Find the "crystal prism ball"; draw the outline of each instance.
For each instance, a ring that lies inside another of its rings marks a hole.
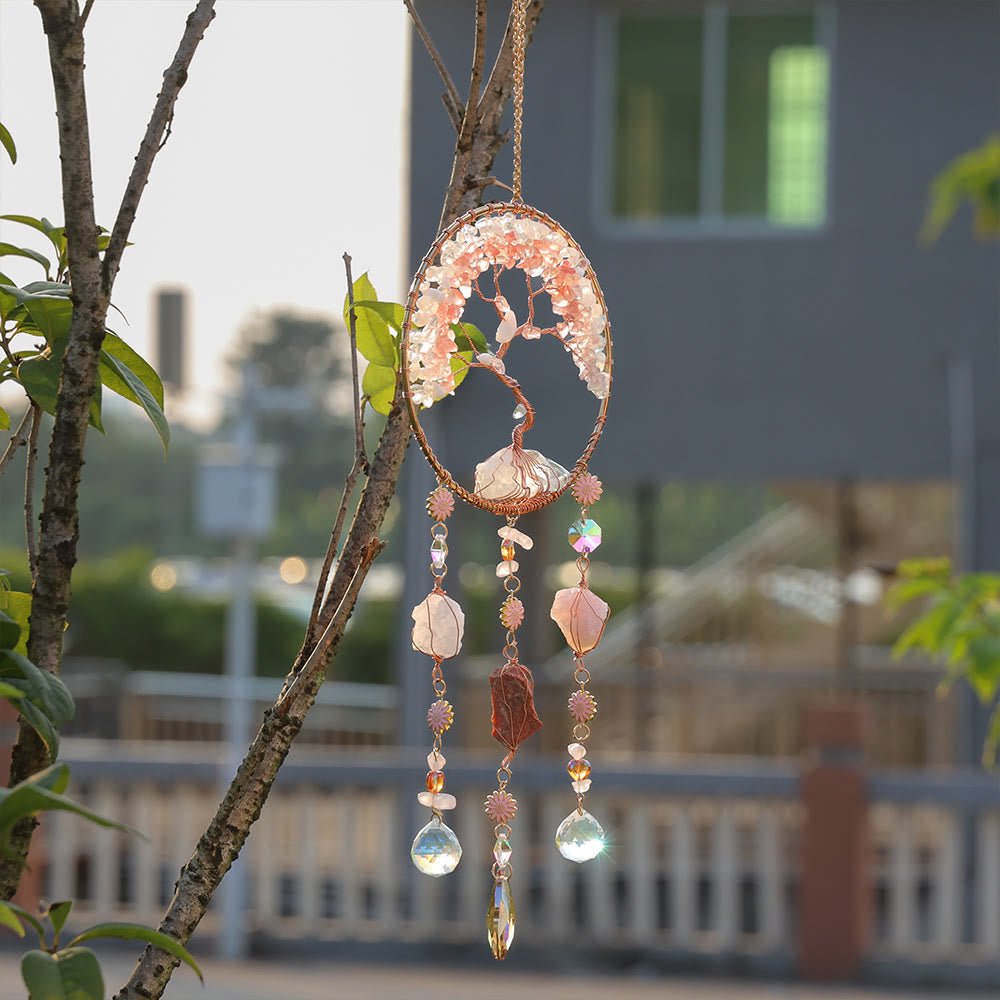
[[[560,823],[555,836],[555,842],[560,854],[566,859],[579,863],[594,859],[605,847],[605,832],[594,816],[587,811],[574,810]]]
[[[411,847],[411,858],[416,868],[424,874],[434,877],[439,877],[455,870],[462,856],[462,849],[455,832],[435,816],[431,821],[418,832]]]
[[[595,274],[580,246],[561,226],[545,214],[522,203],[495,203],[467,212],[439,235],[416,272],[407,301],[401,339],[401,367],[406,401],[416,437],[441,482],[467,502],[504,516],[535,510],[557,498],[583,470],[603,429],[611,383],[611,338],[605,302]],[[482,388],[484,375],[497,380],[513,395],[513,417],[519,422],[512,432],[510,446],[485,448],[477,463],[475,483],[470,490],[456,483],[434,454],[420,424],[419,411],[455,392],[469,375]],[[529,400],[517,378],[519,369],[531,368],[533,350],[528,344],[553,338],[566,353],[580,380],[599,402],[597,421],[580,457],[570,469],[523,444],[539,412],[548,413],[545,399]],[[493,319],[481,330],[463,319],[470,301],[488,309]],[[512,272],[517,280],[509,287],[503,272]]]

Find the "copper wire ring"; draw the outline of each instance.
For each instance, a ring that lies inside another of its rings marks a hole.
[[[517,501],[493,501],[484,499],[461,486],[441,463],[428,442],[413,402],[409,373],[409,345],[412,317],[417,299],[423,287],[426,269],[436,261],[444,244],[464,226],[475,222],[485,216],[509,214],[538,221],[564,237],[575,248],[580,251],[586,274],[605,317],[604,344],[606,359],[606,371],[610,380],[612,373],[612,344],[605,300],[594,270],[571,234],[546,214],[517,200],[513,203],[495,202],[478,207],[461,216],[439,234],[418,267],[407,298],[400,345],[401,353],[400,367],[405,400],[415,438],[437,476],[439,483],[473,506],[503,516],[514,516],[539,510],[560,497],[586,470],[588,462],[604,429],[610,394],[601,399],[593,431],[566,482],[559,490],[545,492]]]

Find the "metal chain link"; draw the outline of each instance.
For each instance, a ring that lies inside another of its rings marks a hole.
[[[513,188],[512,201],[519,204],[522,200],[521,187],[522,168],[521,147],[523,107],[524,72],[526,43],[525,36],[526,0],[512,0],[512,11],[514,35],[514,54],[513,93],[514,119],[513,140]]]

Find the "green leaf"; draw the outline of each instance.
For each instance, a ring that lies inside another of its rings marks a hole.
[[[401,333],[405,316],[405,309],[401,304],[389,302],[383,302],[371,300],[355,300],[355,310],[367,309],[374,312],[387,322],[397,334]]]
[[[0,697],[10,700],[19,701],[25,698],[25,692],[11,684],[4,681],[0,681]]]
[[[42,333],[49,344],[53,345],[68,334],[72,316],[72,303],[69,298],[61,295],[32,295],[24,297],[23,302],[33,322]]]
[[[941,600],[923,615],[914,621],[899,637],[893,647],[892,654],[894,658],[898,658],[910,648],[920,649],[932,656],[939,655],[951,636],[951,630],[964,611],[962,603],[948,597]]]
[[[22,678],[27,684],[26,693],[45,713],[56,725],[69,721],[73,717],[75,709],[72,697],[64,682],[57,676],[39,668],[23,655],[8,649],[0,649],[0,677],[9,681],[13,678]]]
[[[10,418],[8,413],[0,406],[0,430],[7,430],[10,426]]]
[[[473,354],[467,351],[453,354],[450,359],[450,367],[455,376],[454,381],[455,389],[464,381],[470,370],[469,364],[472,360]]]
[[[990,636],[983,636],[969,641],[968,652],[970,667],[968,678],[970,683],[982,701],[987,702],[992,700],[1000,680],[1000,637]]]
[[[166,454],[170,436],[169,426],[161,406],[139,375],[134,372],[127,364],[110,354],[102,350],[101,355],[101,366],[107,365],[128,385],[138,403],[150,418],[162,442]]]
[[[0,607],[20,626],[21,632],[18,643],[12,647],[14,652],[25,655],[27,640],[30,632],[31,594],[15,591],[6,591],[0,594]]]
[[[68,797],[49,790],[27,779],[10,789],[0,790],[0,841],[6,842],[10,830],[17,821],[24,817],[33,815],[40,811],[67,811],[83,817],[105,828],[112,828],[132,833],[139,833],[125,825],[101,816],[87,809]]]
[[[390,411],[396,388],[396,374],[394,369],[372,363],[370,363],[365,370],[362,381],[362,390],[369,398],[370,405],[376,412],[387,415]]]
[[[56,404],[62,367],[62,358],[66,343],[65,338],[58,342],[57,349],[51,353],[24,361],[19,365],[17,378],[32,400],[38,404],[43,410],[51,415],[55,414]],[[101,386],[98,382],[91,403],[89,424],[104,433],[101,421]]]
[[[7,128],[0,122],[0,143],[6,151],[10,159],[12,164],[16,163],[17,158],[16,147],[13,139]]]
[[[934,557],[932,558],[906,559],[899,562],[896,569],[897,576],[905,577],[933,576],[945,581],[950,578],[952,568],[950,559],[946,557]]]
[[[71,946],[84,941],[111,937],[129,940],[140,940],[163,949],[188,964],[204,983],[202,974],[197,964],[182,944],[175,939],[152,928],[139,924],[115,922],[108,922],[92,926],[72,940]]]
[[[39,919],[33,914],[16,904],[8,901],[5,905],[18,917],[34,928],[38,935],[43,948],[45,944],[45,930]]]
[[[885,600],[886,608],[891,611],[895,611],[916,598],[941,592],[947,585],[938,579],[926,578],[913,578],[911,579],[904,579],[893,585],[886,595]]]
[[[15,932],[18,936],[23,938],[25,935],[24,929],[20,921],[10,905],[3,901],[0,901],[0,924],[9,928]]]
[[[49,239],[58,254],[62,252],[65,246],[65,240],[62,228],[56,229],[46,218],[38,219],[29,216],[5,214],[7,215],[0,215],[0,219],[16,222],[30,227],[40,232]]]
[[[47,274],[51,269],[51,263],[46,257],[39,253],[28,248],[20,248],[4,242],[0,242],[0,256],[18,256],[34,260],[43,266]]]
[[[66,900],[50,904],[48,911],[48,915],[57,936],[61,933],[73,905],[73,900]]]
[[[456,323],[449,326],[455,335],[456,342],[461,350],[471,345],[472,353],[484,353],[490,351],[485,335],[473,323]]]
[[[4,611],[0,610],[0,648],[12,649],[15,648],[20,640],[21,632],[21,627],[18,622],[8,616]]]
[[[43,951],[33,950],[23,955],[21,965],[22,977],[29,993],[29,1000],[67,1000],[59,966],[54,957]]]
[[[58,755],[60,744],[59,732],[49,717],[33,702],[25,696],[16,706],[18,711],[25,721],[30,725],[47,748],[49,759],[55,759]]]
[[[164,391],[162,381],[153,367],[117,335],[107,330],[101,349],[125,365],[137,375],[152,395],[161,409],[164,405]],[[139,404],[138,396],[129,396],[126,392],[116,388],[113,390]],[[129,389],[126,382],[125,388]]]
[[[22,963],[22,975],[31,992],[29,1000],[88,1000],[104,1000],[105,992],[103,977],[97,957],[93,951],[87,948],[69,947],[58,951],[53,955],[42,954],[52,962],[51,966],[41,962],[35,962],[29,971],[25,966],[26,955]],[[38,975],[37,987],[29,983],[29,975]],[[36,995],[36,988],[47,991]],[[53,979],[53,965],[56,973]]]
[[[397,351],[387,324],[379,313],[368,308],[362,309],[355,308],[355,327],[357,348],[369,362],[396,369],[398,362]],[[377,295],[366,273],[354,282],[353,291],[355,302],[364,301],[377,301]],[[345,296],[344,315],[345,324],[350,328],[350,298]]]

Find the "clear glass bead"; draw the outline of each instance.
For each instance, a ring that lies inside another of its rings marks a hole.
[[[582,554],[594,551],[602,543],[602,530],[599,524],[588,517],[587,519],[577,519],[570,527],[568,533],[568,540],[573,549]]]
[[[587,811],[577,809],[564,818],[556,831],[555,842],[560,854],[566,859],[579,863],[594,859],[605,847],[605,832],[594,816]]]
[[[512,416],[514,420],[519,421],[523,419],[527,416],[527,408],[522,404],[518,404],[513,411]]]
[[[448,547],[444,539],[436,538],[431,542],[430,549],[431,562],[434,570],[439,570],[444,567],[448,553]]]
[[[424,874],[434,877],[438,877],[454,871],[462,857],[462,848],[455,833],[436,816],[417,833],[411,848],[411,858],[416,868]]]
[[[493,851],[493,855],[496,861],[500,865],[506,865],[512,856],[512,848],[507,838],[503,836],[498,836],[495,843]]]

